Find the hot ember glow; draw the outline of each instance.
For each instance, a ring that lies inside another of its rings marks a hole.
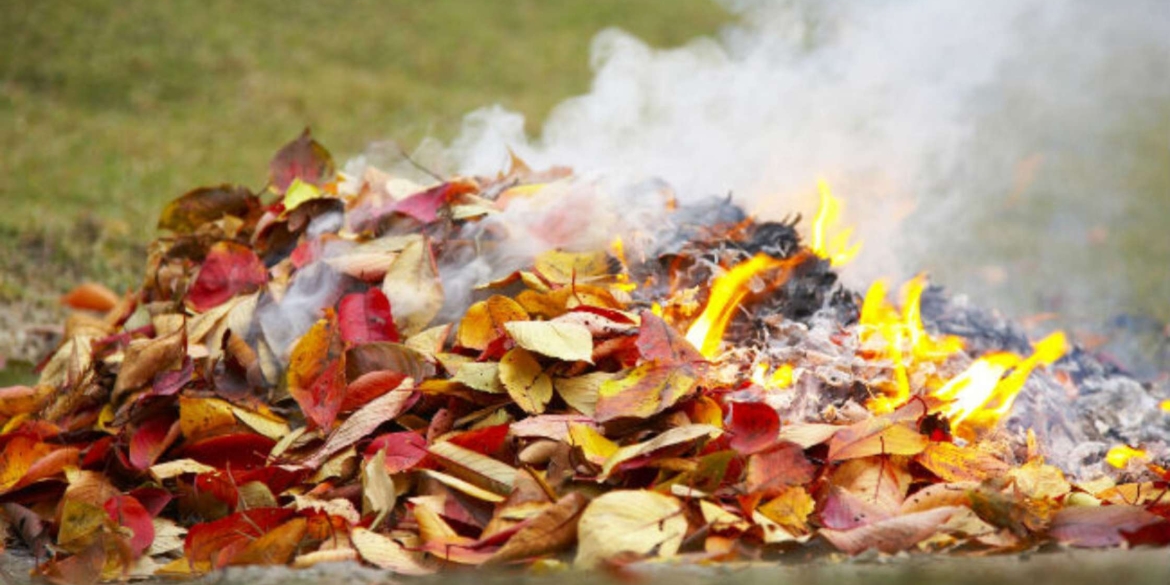
[[[1111,448],[1107,453],[1105,459],[1108,464],[1117,469],[1125,469],[1131,460],[1136,459],[1147,459],[1147,451],[1135,448],[1122,444]]]

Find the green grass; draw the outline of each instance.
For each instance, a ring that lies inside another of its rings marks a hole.
[[[496,103],[525,114],[533,131],[557,102],[589,89],[589,42],[600,29],[617,25],[657,46],[673,46],[715,31],[731,17],[710,0],[579,0],[550,2],[543,0],[316,1],[311,3],[206,1],[161,2],[86,0],[63,2],[15,0],[0,15],[0,141],[0,295],[0,306],[49,306],[61,291],[82,279],[95,279],[121,289],[134,285],[161,206],[192,187],[227,182],[262,187],[270,155],[308,124],[339,161],[361,152],[371,141],[394,139],[409,147],[425,136],[451,139],[466,112]]]

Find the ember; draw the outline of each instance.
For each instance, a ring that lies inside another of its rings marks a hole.
[[[310,564],[355,559],[408,576],[489,563],[616,567],[658,556],[692,563],[780,557],[798,550],[1012,552],[1046,545],[1117,546],[1170,543],[1170,511],[1162,501],[1170,475],[1159,465],[1164,445],[1139,445],[1141,424],[1078,418],[1069,396],[1092,399],[1100,365],[1056,333],[1034,344],[978,323],[980,312],[960,311],[920,276],[907,283],[896,306],[881,280],[863,298],[839,286],[833,270],[858,252],[849,231],[834,225],[840,204],[823,184],[811,245],[802,246],[794,223],[756,222],[726,201],[709,210],[663,207],[661,233],[574,235],[598,228],[590,210],[572,206],[573,188],[588,189],[563,171],[536,173],[515,159],[510,173],[417,186],[372,170],[361,178],[338,175],[327,152],[306,134],[280,151],[271,164],[269,204],[242,187],[195,189],[165,209],[142,289],[119,298],[87,285],[65,297],[77,309],[61,347],[42,365],[39,385],[0,389],[0,523],[39,553],[52,552],[37,571],[58,582],[194,574],[238,564]],[[1062,450],[1067,441],[1093,446],[1080,461]],[[513,268],[520,239],[542,242]],[[1102,441],[1124,442],[1106,455]]]

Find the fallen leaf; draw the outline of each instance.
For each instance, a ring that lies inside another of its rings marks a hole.
[[[781,443],[768,450],[748,456],[745,479],[745,487],[749,493],[770,497],[778,495],[788,487],[809,483],[815,476],[817,469],[804,455],[803,451],[798,445],[791,443]]]
[[[341,298],[338,308],[338,314],[341,338],[346,342],[357,344],[380,341],[400,342],[399,334],[394,325],[391,305],[385,294],[379,288],[371,288],[365,293],[352,293]]]
[[[928,439],[913,428],[898,422],[892,423],[879,417],[859,422],[838,431],[829,441],[829,458],[833,461],[840,461],[877,455],[915,455],[922,452],[929,443]]]
[[[335,314],[330,310],[325,310],[325,317],[317,321],[296,343],[291,351],[286,379],[289,393],[296,401],[305,415],[319,427],[327,430],[331,428],[341,407],[346,387],[346,354],[342,352],[340,335]]]
[[[0,443],[0,493],[4,493],[17,484],[37,461],[53,452],[57,447],[43,443],[32,438],[24,436],[14,436],[5,443]]]
[[[267,269],[250,247],[233,242],[221,241],[211,247],[186,298],[188,306],[199,313],[217,306],[236,296],[254,292],[268,281]]]
[[[487,480],[486,484],[491,489],[502,495],[511,493],[517,469],[503,462],[488,456],[446,441],[441,441],[429,446],[428,451],[448,465],[452,465]]]
[[[214,568],[221,568],[229,563],[235,555],[246,548],[250,542],[261,537],[293,516],[297,511],[287,508],[260,508],[237,512],[219,520],[197,524],[190,527],[184,543],[185,556],[190,564],[209,563]]]
[[[583,414],[591,417],[595,416],[600,387],[606,382],[615,378],[614,374],[607,372],[592,372],[579,376],[566,378],[562,377],[553,378],[553,386],[559,396],[570,406]]]
[[[358,410],[343,422],[336,430],[332,432],[321,447],[310,457],[302,463],[308,467],[316,468],[332,455],[352,445],[379,427],[382,423],[392,420],[412,405],[416,395],[412,390],[399,389],[390,392],[372,401]]]
[[[201,226],[228,216],[243,218],[249,217],[260,209],[260,200],[244,187],[224,184],[219,186],[198,188],[183,195],[168,204],[162,211],[157,227],[163,229],[183,234],[193,233]]]
[[[238,552],[231,557],[228,565],[280,565],[287,564],[301,545],[308,528],[308,521],[304,518],[294,518],[269,530],[262,535],[249,542]]]
[[[482,351],[494,340],[504,334],[504,325],[509,322],[527,320],[530,316],[517,302],[510,298],[500,295],[494,295],[485,300],[477,302],[471,305],[464,314],[458,328],[456,340],[460,346]]]
[[[393,509],[397,498],[397,493],[393,482],[389,475],[386,465],[386,448],[377,451],[375,455],[363,464],[361,473],[363,514],[374,513],[376,516],[371,526],[377,527]]]
[[[236,426],[236,421],[231,404],[221,399],[215,398],[199,398],[184,396],[179,396],[179,423],[183,436],[189,439],[193,439]]]
[[[798,536],[809,533],[808,518],[815,509],[816,503],[804,488],[800,486],[793,486],[785,489],[778,495],[757,508],[758,512],[779,525],[791,534]]]
[[[919,463],[946,482],[971,481],[982,481],[989,478],[1002,476],[1007,473],[1009,466],[989,453],[976,447],[961,447],[948,442],[930,442],[927,446],[916,458]]]
[[[835,547],[848,554],[855,555],[871,549],[890,554],[905,550],[936,533],[942,525],[952,516],[961,512],[963,508],[953,507],[943,507],[881,520],[849,530],[841,531],[823,528],[818,532]]]
[[[594,568],[607,560],[625,553],[647,556],[670,557],[676,554],[687,531],[687,523],[681,503],[673,497],[649,491],[616,490],[603,494],[589,503],[581,514],[578,525],[578,549],[574,564],[581,568]]]
[[[539,354],[566,361],[582,361],[592,363],[593,341],[592,335],[585,326],[573,322],[537,321],[511,321],[504,324],[507,333],[520,347]]]
[[[61,297],[60,303],[73,309],[95,311],[104,313],[113,309],[118,304],[120,297],[108,288],[98,283],[86,282],[75,287]]]
[[[549,281],[556,284],[567,285],[606,275],[609,270],[609,262],[607,254],[603,251],[579,252],[569,252],[558,250],[549,250],[538,255],[534,261],[535,271]]]
[[[326,149],[311,137],[310,129],[306,128],[300,136],[280,149],[269,164],[269,183],[279,193],[284,193],[292,182],[298,179],[310,184],[321,186],[333,180],[336,174],[332,157]]]
[[[690,367],[647,362],[619,377],[605,382],[599,387],[595,415],[599,423],[626,417],[647,418],[663,411],[695,391],[698,380]]]
[[[119,495],[108,500],[105,504],[104,508],[110,519],[118,525],[128,528],[132,533],[129,542],[136,558],[149,549],[154,540],[155,536],[153,520],[150,514],[137,499],[127,495]]]
[[[387,472],[393,474],[409,470],[426,456],[426,439],[417,432],[406,431],[381,435],[375,438],[366,449],[366,455],[371,456],[379,452],[385,453],[383,462]]]
[[[636,344],[640,353],[645,360],[655,360],[667,364],[696,362],[704,359],[697,349],[683,336],[661,318],[649,311],[643,311],[640,315],[640,324]]]
[[[606,479],[616,469],[621,465],[634,459],[664,448],[692,442],[702,438],[714,438],[723,433],[720,429],[708,425],[690,424],[669,429],[647,441],[621,447],[608,458],[603,466],[599,481]]]
[[[126,392],[147,386],[158,375],[167,371],[180,369],[187,352],[187,342],[184,328],[180,328],[175,331],[155,339],[135,339],[128,345],[111,394],[111,399],[115,400]]]
[[[504,562],[531,558],[562,551],[573,545],[577,541],[578,522],[588,502],[587,498],[578,492],[572,492],[565,496],[523,525],[492,558],[490,562]]]
[[[726,428],[730,437],[730,444],[732,448],[746,455],[760,451],[777,443],[780,426],[779,416],[773,408],[764,403],[754,402],[738,402],[730,404],[730,422]]]
[[[362,527],[355,527],[350,534],[350,538],[355,548],[364,560],[380,568],[389,570],[397,574],[421,576],[434,573],[437,568],[426,562],[424,556],[390,537],[374,532]]]
[[[551,399],[553,390],[551,378],[546,374],[538,361],[524,348],[514,348],[506,353],[499,362],[499,378],[508,393],[520,408],[531,414],[541,414]]]
[[[444,294],[433,252],[429,241],[424,238],[419,238],[406,246],[393,261],[387,271],[382,284],[382,289],[393,308],[395,325],[402,334],[409,336],[422,331],[438,314],[444,304]]]
[[[155,462],[177,439],[180,433],[180,426],[179,421],[173,418],[160,416],[146,420],[133,432],[130,438],[129,453],[130,462],[136,469],[145,470],[153,466]]]
[[[1060,543],[1076,547],[1089,548],[1115,547],[1127,542],[1123,533],[1133,533],[1144,527],[1162,521],[1160,517],[1139,507],[1123,505],[1105,505],[1101,506],[1081,506],[1064,508],[1056,512],[1049,527],[1049,534]]]

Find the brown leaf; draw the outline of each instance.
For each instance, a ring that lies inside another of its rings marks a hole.
[[[143,387],[150,383],[156,375],[165,371],[179,369],[187,353],[186,328],[180,327],[168,334],[154,339],[138,339],[131,341],[127,348],[112,391],[111,400],[114,401],[125,392]]]
[[[558,552],[566,549],[577,541],[578,522],[588,502],[587,498],[578,492],[571,492],[523,525],[492,558],[490,562],[503,562],[530,558]]]
[[[890,518],[849,530],[841,531],[824,528],[818,532],[834,546],[846,553],[855,555],[870,549],[874,549],[887,554],[892,554],[906,549],[935,534],[941,525],[954,515],[961,512],[963,508],[953,507],[942,507],[921,512]]]
[[[808,461],[800,447],[792,443],[782,443],[767,451],[751,455],[748,459],[745,480],[745,486],[749,493],[771,497],[782,493],[787,487],[805,484],[812,480],[817,469]]]
[[[157,228],[184,234],[191,233],[204,224],[218,220],[225,216],[234,216],[242,219],[248,217],[260,209],[260,200],[247,189],[239,186],[225,184],[215,187],[204,187],[193,190],[174,200],[166,206],[160,216]]]
[[[640,315],[641,323],[636,341],[636,345],[640,353],[645,360],[655,360],[665,363],[683,363],[700,361],[704,359],[689,341],[661,318],[648,311],[643,311]]]

